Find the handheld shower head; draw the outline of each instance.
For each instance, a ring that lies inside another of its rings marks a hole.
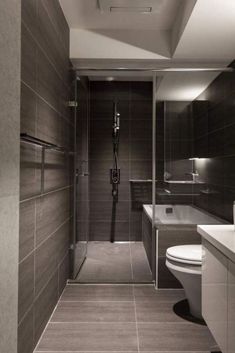
[[[120,182],[120,170],[118,167],[118,151],[119,143],[120,123],[120,113],[118,113],[117,108],[117,102],[114,102],[113,107],[113,130],[112,134],[113,140],[113,167],[110,171],[110,181],[112,185],[112,195],[113,197],[117,202],[118,198],[118,185]]]

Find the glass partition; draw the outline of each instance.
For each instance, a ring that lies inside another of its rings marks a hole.
[[[153,233],[156,237],[155,241],[156,257],[156,287],[161,288],[175,288],[180,285],[166,267],[166,251],[168,247],[185,244],[199,244],[201,240],[196,230],[197,224],[211,224],[233,222],[232,207],[235,196],[235,179],[232,177],[235,163],[235,121],[234,114],[235,102],[234,98],[235,74],[231,67],[224,70],[215,69],[195,70],[184,69],[161,72],[157,72],[155,78],[155,89],[156,115],[153,107],[153,130],[156,126],[154,148],[155,157],[153,161],[153,191],[155,187],[153,198]]]

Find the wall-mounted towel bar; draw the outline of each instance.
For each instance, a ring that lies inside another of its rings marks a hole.
[[[70,151],[63,147],[57,145],[38,138],[37,138],[26,133],[21,133],[20,136],[20,140],[21,142],[36,146],[41,147],[41,188],[40,195],[37,196],[44,195],[45,171],[46,166],[45,161],[45,155],[47,150],[51,150],[60,152],[64,154],[65,158],[68,158],[69,155],[73,155],[76,153],[71,151]]]
[[[40,139],[33,136],[29,135],[26,133],[21,133],[20,136],[21,141],[41,147],[48,149],[51,149],[61,151],[65,151],[65,148],[59,146],[54,144]]]

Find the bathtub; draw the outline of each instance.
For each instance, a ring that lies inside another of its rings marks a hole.
[[[181,286],[179,282],[173,276],[165,265],[165,255],[168,247],[186,244],[201,244],[201,237],[197,231],[197,225],[216,224],[225,224],[227,222],[212,215],[196,207],[189,205],[174,205],[169,204],[165,205],[155,205],[155,228],[153,233],[152,230],[152,205],[143,205],[142,222],[142,238],[154,280],[157,288],[180,288]]]
[[[193,206],[189,205],[172,205],[155,205],[155,224],[197,224],[195,225],[202,224],[221,224],[222,221],[218,218],[208,213]],[[143,205],[144,212],[145,212],[152,222],[152,205]]]

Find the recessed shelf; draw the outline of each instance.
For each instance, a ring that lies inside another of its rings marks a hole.
[[[196,182],[192,180],[166,180],[163,182],[170,184],[184,184],[182,185],[187,184],[185,185],[190,184],[206,184],[203,182]]]

